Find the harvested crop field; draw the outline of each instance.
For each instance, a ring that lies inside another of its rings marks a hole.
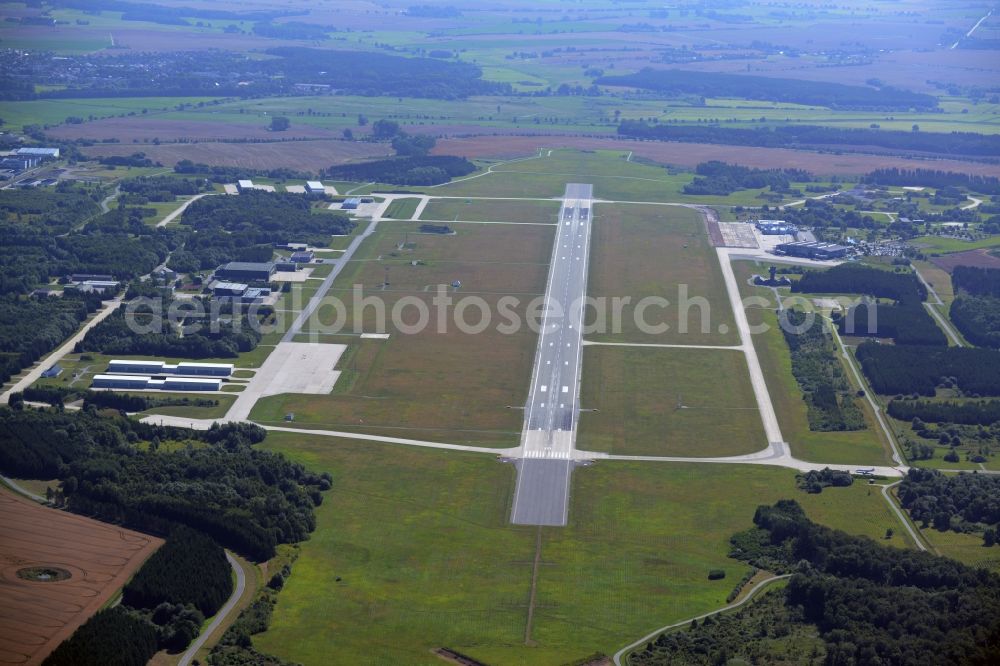
[[[897,167],[901,169],[933,168],[939,170],[1000,177],[1000,166],[996,165],[952,160],[920,160],[881,155],[853,154],[831,154],[785,149],[707,144],[642,141],[549,135],[540,136],[481,136],[439,139],[432,153],[458,155],[472,159],[479,158],[507,159],[536,153],[540,148],[575,148],[587,150],[609,150],[632,151],[633,155],[666,164],[689,168],[706,161],[719,160],[757,168],[798,168],[822,175],[840,175],[863,174],[879,168]]]
[[[950,273],[958,266],[964,266],[984,268],[1000,269],[1000,258],[990,253],[989,249],[978,249],[955,253],[937,257],[930,258],[930,262]]]
[[[184,159],[215,166],[235,166],[258,169],[289,168],[299,170],[317,170],[360,159],[383,157],[394,152],[386,145],[382,144],[333,140],[316,140],[261,143],[210,143],[154,145],[116,144],[94,146],[84,149],[87,157],[101,157],[113,155],[129,155],[137,151],[144,152],[147,157],[166,166],[171,166]]]
[[[341,132],[302,124],[293,124],[289,130],[280,133],[270,132],[266,119],[252,119],[243,123],[235,123],[216,120],[201,121],[197,120],[176,120],[154,117],[135,116],[122,118],[107,118],[79,124],[60,125],[47,131],[50,136],[60,139],[85,139],[99,141],[107,139],[118,139],[124,148],[133,148],[133,152],[153,146],[142,143],[132,144],[133,139],[141,141],[147,138],[150,142],[155,138],[161,141],[207,141],[252,139],[272,141],[304,138],[327,139],[341,139]]]
[[[4,600],[0,612],[0,664],[38,664],[79,626],[96,613],[162,543],[160,539],[57,510],[43,507],[4,491],[0,493],[0,512],[5,518],[0,524],[0,595]]]

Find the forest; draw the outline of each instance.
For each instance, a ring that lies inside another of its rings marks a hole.
[[[988,176],[924,169],[901,169],[895,167],[874,170],[863,177],[861,182],[870,184],[894,186],[917,186],[938,188],[953,187],[963,187],[972,191],[991,195],[1000,193],[1000,178]]]
[[[817,431],[837,431],[860,430],[866,427],[862,411],[858,406],[839,359],[837,348],[821,320],[814,320],[811,325],[806,325],[808,314],[799,310],[782,310],[787,325],[782,325],[782,331],[791,353],[792,372],[798,383],[808,408],[807,412],[810,430]]]
[[[56,188],[4,189],[0,190],[0,212],[3,222],[41,224],[49,231],[56,234],[65,233],[100,212],[98,202],[105,194],[102,188],[87,188],[60,183]]]
[[[851,306],[845,315],[835,311],[833,318],[838,327],[838,331],[843,335],[889,339],[900,345],[946,346],[947,338],[931,316],[920,303],[879,304],[872,302]]]
[[[883,345],[871,342],[865,342],[857,347],[856,356],[873,389],[883,395],[912,395],[935,396],[937,386],[946,385],[960,390],[971,397],[984,396],[1000,396],[1000,351],[977,348],[955,347],[932,347],[897,345]]]
[[[98,294],[65,294],[61,297],[23,297],[10,294],[0,295],[0,381],[7,382],[11,377],[32,364],[57,346],[74,332],[86,318],[100,307],[101,298]]]
[[[157,650],[163,649],[176,653],[187,647],[199,634],[205,619],[214,615],[230,596],[234,587],[230,567],[223,551],[210,537],[186,527],[178,527],[170,533],[163,546],[154,553],[124,587],[121,602],[113,609],[117,614],[109,618],[98,613],[58,647],[45,663],[55,665],[102,664],[145,665]],[[115,646],[116,654],[105,653],[106,646]],[[91,661],[95,656],[103,660],[99,662]]]
[[[90,330],[76,346],[76,352],[94,351],[109,355],[165,356],[171,358],[236,358],[240,353],[253,350],[261,340],[259,320],[253,321],[245,314],[231,319],[213,316],[213,321],[186,323],[184,334],[180,334],[171,323],[167,313],[176,305],[191,305],[190,300],[180,301],[164,299],[159,314],[152,314],[148,308],[136,309],[133,313],[120,308]],[[270,317],[274,310],[269,307],[261,307],[258,318]],[[206,305],[201,312],[212,313],[211,308]]]
[[[387,159],[361,163],[332,166],[324,172],[330,178],[363,182],[380,182],[401,185],[433,185],[447,182],[453,178],[467,175],[475,171],[475,165],[464,158],[449,156],[418,156]]]
[[[966,340],[975,345],[996,349],[1000,349],[1000,298],[992,296],[969,296],[959,295],[952,303],[949,310],[949,316]]]
[[[20,478],[60,478],[60,493],[70,510],[146,532],[167,534],[179,525],[186,525],[212,536],[219,543],[255,561],[272,557],[278,544],[304,540],[315,526],[314,508],[322,501],[321,491],[330,488],[330,475],[315,475],[280,455],[252,448],[264,438],[264,430],[249,424],[229,424],[204,431],[149,425],[117,416],[100,416],[87,410],[75,413],[46,410],[0,408],[0,472]],[[178,446],[160,448],[164,442],[178,442]]]
[[[972,295],[1000,298],[1000,269],[993,269],[965,266],[956,266],[952,274],[952,280],[954,287]]]
[[[121,199],[125,204],[142,205],[149,202],[164,202],[175,201],[178,196],[189,196],[212,190],[207,181],[203,179],[176,178],[167,176],[144,176],[122,181],[119,186],[122,191],[126,193]]]
[[[618,135],[639,139],[682,142],[781,148],[819,148],[831,146],[877,148],[899,151],[912,151],[951,156],[962,155],[985,157],[1000,157],[1000,135],[995,136],[963,132],[941,133],[855,128],[840,128],[809,125],[787,125],[749,129],[709,125],[650,124],[643,121],[625,120],[618,127]]]
[[[899,273],[855,264],[842,264],[826,270],[805,272],[799,281],[793,283],[791,292],[817,294],[823,293],[868,295],[878,298],[887,298],[905,304],[920,304],[927,296],[926,290],[915,275],[910,272]]]
[[[330,235],[348,235],[357,224],[343,214],[326,212],[312,213],[312,198],[306,195],[254,191],[248,191],[236,196],[215,196],[202,198],[187,207],[181,217],[182,224],[188,225],[200,233],[221,231],[239,236],[250,244],[304,242],[324,247],[329,241]]]
[[[897,493],[902,507],[907,510],[913,520],[926,529],[931,526],[940,531],[982,534],[987,548],[997,543],[997,531],[1000,526],[1000,477],[987,474],[972,473],[946,474],[930,469],[910,468]]]
[[[1000,422],[1000,400],[944,401],[918,400],[892,400],[887,407],[887,413],[894,418],[904,421],[916,420],[936,423],[950,423],[987,426]]]
[[[875,109],[894,110],[931,109],[938,106],[935,96],[887,87],[878,88],[805,80],[700,71],[670,70],[657,70],[646,68],[634,74],[601,77],[595,80],[596,85],[639,88],[673,96],[684,94],[706,97],[737,98],[830,107],[834,109]]]
[[[763,569],[792,574],[786,586],[770,592],[734,614],[712,617],[660,635],[637,653],[631,662],[645,666],[674,664],[777,663],[886,664],[924,666],[930,654],[934,663],[990,664],[1000,646],[1000,578],[984,569],[975,569],[949,559],[909,549],[893,548],[812,523],[795,501],[782,499],[773,506],[758,506],[752,529],[733,536],[731,556]]]
[[[829,228],[839,228],[845,230],[849,228],[862,228],[869,229],[878,228],[882,226],[870,216],[856,211],[834,206],[831,202],[823,200],[807,199],[803,206],[772,209],[765,205],[760,211],[760,216],[765,218],[770,215],[777,218],[799,226],[818,229]],[[742,212],[741,208],[735,212]]]
[[[807,182],[814,180],[812,175],[805,171],[796,169],[760,169],[730,164],[719,161],[710,161],[696,165],[695,178],[682,189],[685,194],[700,195],[728,195],[739,190],[767,188],[777,192],[789,191],[792,181]]]

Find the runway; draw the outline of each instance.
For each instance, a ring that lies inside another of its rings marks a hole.
[[[545,311],[539,336],[521,440],[517,483],[511,516],[511,523],[530,525],[565,525],[567,520],[571,476],[579,410],[579,394],[582,347],[583,302],[586,295],[587,273],[592,215],[592,185],[567,183],[551,260],[545,299]]]

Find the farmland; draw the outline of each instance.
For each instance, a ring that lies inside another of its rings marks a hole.
[[[5,488],[0,494],[0,504],[4,517],[0,529],[0,558],[5,563],[0,575],[5,611],[0,619],[0,638],[4,645],[0,662],[7,664],[30,662],[37,663],[112,598],[137,569],[162,543],[162,539],[41,506],[12,495]]]

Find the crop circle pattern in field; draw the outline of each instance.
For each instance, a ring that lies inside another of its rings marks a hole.
[[[56,582],[68,580],[72,577],[72,573],[65,568],[52,566],[34,566],[21,568],[16,571],[17,577],[23,580],[35,582]]]

